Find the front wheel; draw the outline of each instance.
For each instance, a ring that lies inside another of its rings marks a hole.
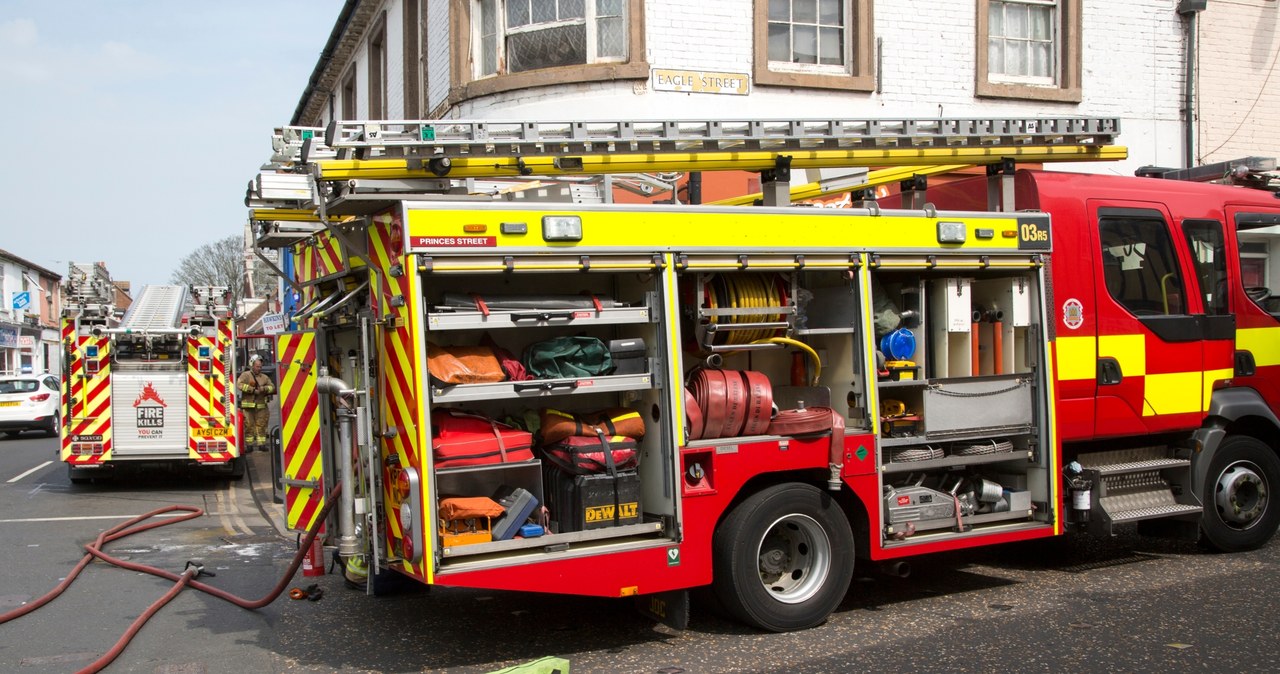
[[[1226,552],[1236,552],[1259,548],[1271,538],[1280,524],[1280,504],[1271,498],[1272,490],[1280,485],[1280,460],[1269,446],[1257,439],[1247,436],[1227,437],[1219,447],[1210,465],[1203,494],[1204,512],[1201,527],[1205,540],[1215,549]]]
[[[837,502],[829,495],[810,485],[794,483],[773,486],[753,495],[734,508],[717,529],[713,541],[714,568],[713,591],[729,614],[757,628],[777,632],[804,629],[822,623],[843,599],[851,582],[854,563],[854,545],[849,523]]]

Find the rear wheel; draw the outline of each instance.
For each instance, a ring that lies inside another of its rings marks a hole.
[[[50,419],[49,427],[45,429],[45,432],[48,437],[58,437],[60,430],[60,420],[59,416],[56,412]]]
[[[4,432],[5,436],[10,439],[17,438],[22,432],[18,430],[9,430]]]
[[[802,629],[821,624],[841,602],[851,582],[854,563],[854,547],[849,522],[832,496],[806,484],[791,483],[770,487],[746,499],[727,516],[716,531],[713,544],[714,564],[713,590],[722,605],[734,617],[760,629],[778,632]]]
[[[1251,550],[1262,546],[1272,537],[1280,523],[1280,504],[1272,497],[1273,489],[1280,487],[1280,460],[1269,446],[1257,439],[1246,436],[1231,436],[1219,446],[1210,465],[1203,494],[1204,510],[1201,527],[1205,539],[1213,548],[1226,552]]]

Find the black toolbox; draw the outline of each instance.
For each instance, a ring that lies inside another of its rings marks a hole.
[[[570,475],[552,467],[546,467],[545,474],[549,510],[554,530],[559,533],[597,529],[641,523],[642,517],[640,477],[635,470],[619,471],[615,477],[605,473],[589,475]]]

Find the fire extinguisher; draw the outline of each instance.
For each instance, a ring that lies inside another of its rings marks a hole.
[[[309,550],[303,560],[302,567],[303,575],[308,577],[321,576],[325,575],[325,571],[322,536],[318,535],[313,539]]]

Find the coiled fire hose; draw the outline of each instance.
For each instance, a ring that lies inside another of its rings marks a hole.
[[[99,533],[94,542],[84,546],[87,552],[61,583],[44,595],[23,606],[0,615],[0,625],[32,612],[50,602],[64,592],[95,557],[122,568],[150,574],[175,581],[175,585],[146,609],[130,626],[113,647],[92,663],[78,672],[83,673],[99,672],[121,654],[133,637],[156,612],[179,594],[184,587],[191,587],[246,609],[255,610],[269,605],[281,594],[297,571],[328,514],[337,502],[343,485],[339,481],[330,492],[327,501],[309,530],[285,573],[274,588],[260,599],[248,600],[194,579],[202,575],[214,576],[200,565],[190,561],[180,575],[156,567],[135,563],[114,557],[101,550],[104,545],[137,533],[200,517],[205,511],[193,506],[168,506],[137,516]],[[173,511],[181,511],[187,514],[165,520],[141,524],[151,518]]]
[[[769,433],[773,435],[794,436],[821,433],[830,431],[829,467],[828,490],[839,491],[840,487],[844,448],[845,425],[843,415],[828,406],[786,410],[780,412],[773,420],[769,427]]]
[[[693,427],[690,439],[708,439],[762,434],[768,430],[773,408],[772,392],[768,378],[762,373],[754,371],[699,369],[691,376],[688,391],[697,409],[698,423],[690,423]]]
[[[786,306],[787,300],[783,286],[776,275],[748,274],[727,274],[713,277],[706,287],[707,308],[712,309],[724,308],[733,309],[768,308]],[[726,344],[746,344],[778,334],[778,329],[726,330]],[[728,317],[727,322],[731,324],[738,323],[774,322],[782,320],[781,314],[738,315]],[[718,323],[717,317],[711,317],[710,323]]]

